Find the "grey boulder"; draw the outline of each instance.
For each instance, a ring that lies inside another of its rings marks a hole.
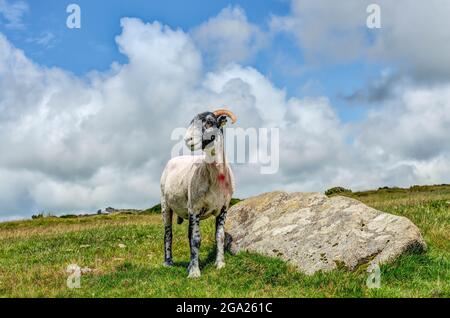
[[[351,270],[367,263],[369,270],[376,264],[391,262],[404,253],[409,251],[424,252],[427,248],[418,228],[407,218],[393,215],[373,209],[356,200],[346,197],[338,196],[329,198],[321,193],[299,193],[271,192],[247,199],[235,205],[229,210],[226,223],[227,247],[232,253],[247,251],[280,258],[292,264],[305,274],[311,275],[319,271],[331,271],[341,264]]]

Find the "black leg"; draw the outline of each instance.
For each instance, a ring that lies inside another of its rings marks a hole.
[[[216,263],[215,263],[217,268],[219,269],[225,266],[224,255],[224,241],[225,237],[224,226],[226,218],[227,212],[225,208],[222,208],[221,212],[216,218],[216,244],[217,248]]]
[[[173,214],[172,210],[169,209],[165,207],[163,208],[164,230],[165,230],[164,235],[164,265],[167,266],[173,266],[172,253],[172,218]]]
[[[189,231],[190,253],[190,263],[188,269],[190,279],[191,278],[195,278],[200,276],[199,259],[199,251],[201,243],[200,224],[200,215],[191,213],[189,215]]]

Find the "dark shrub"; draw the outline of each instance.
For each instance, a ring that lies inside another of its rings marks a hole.
[[[337,194],[350,193],[352,193],[352,190],[341,187],[334,187],[325,191],[325,195],[329,196]]]
[[[44,213],[40,213],[36,215],[32,215],[32,219],[39,219],[44,217]]]
[[[58,218],[68,219],[72,218],[76,218],[79,216],[72,214],[68,214],[66,215],[62,215]]]

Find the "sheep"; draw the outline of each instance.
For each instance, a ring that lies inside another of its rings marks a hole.
[[[228,110],[220,109],[213,112],[206,112],[199,114],[192,120],[184,138],[184,142],[191,151],[202,149],[203,155],[194,155],[174,157],[167,164],[162,174],[161,181],[161,206],[164,224],[164,266],[173,266],[172,255],[172,224],[173,212],[177,215],[179,225],[185,219],[189,219],[188,237],[190,245],[190,262],[188,268],[188,278],[195,278],[200,277],[199,258],[199,249],[201,244],[200,221],[211,216],[216,217],[216,242],[217,248],[215,265],[218,270],[224,267],[224,225],[231,198],[234,191],[234,179],[232,171],[226,160],[224,145],[223,128],[229,117],[234,125],[236,121],[236,116]]]

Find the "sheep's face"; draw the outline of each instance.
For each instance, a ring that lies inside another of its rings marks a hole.
[[[214,146],[214,140],[216,140],[220,133],[221,137],[223,134],[223,127],[227,121],[226,116],[222,116],[216,117],[213,113],[209,112],[203,112],[205,113],[198,114],[191,122],[188,128],[184,139],[187,147],[193,151],[201,149],[204,150],[207,148]]]

